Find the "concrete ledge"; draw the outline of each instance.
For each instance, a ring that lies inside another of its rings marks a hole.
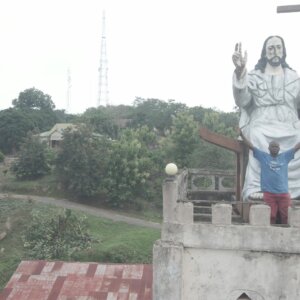
[[[193,213],[194,215],[193,208],[193,203],[189,202],[180,202],[176,204],[175,212],[174,221],[179,223],[186,224],[184,223],[191,224],[193,223]]]
[[[288,213],[288,223],[291,227],[295,227],[300,228],[300,208],[290,207],[289,206]]]
[[[250,225],[257,226],[270,226],[270,220],[271,210],[269,206],[264,204],[258,204],[254,205],[251,205],[250,210],[249,217],[249,221]]]
[[[180,224],[164,223],[162,229],[162,240],[167,241],[181,242],[185,247],[209,249],[213,249],[238,250],[242,251],[247,250],[263,252],[292,253],[300,254],[300,232],[298,228],[294,227],[266,226],[253,226],[245,224],[239,225],[217,225],[203,223],[193,224]]]
[[[217,225],[231,225],[232,221],[232,205],[228,204],[220,203],[218,203],[212,206],[212,224]]]

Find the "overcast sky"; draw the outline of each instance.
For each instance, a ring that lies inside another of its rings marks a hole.
[[[285,39],[287,50],[287,62],[300,73],[300,43],[299,39],[300,13],[276,14],[277,5],[300,4],[298,0],[218,0],[214,1],[186,0],[111,0],[107,1],[95,0],[0,0],[0,110],[8,108],[21,91],[34,87],[50,95],[58,109],[67,109],[67,73],[70,68],[72,85],[69,113],[82,113],[87,108],[97,106],[100,52],[102,28],[102,10],[106,11],[106,33],[107,47],[109,99],[111,105],[132,104],[136,97],[155,98],[162,100],[172,99],[193,106],[213,107],[223,111],[232,111],[234,104],[231,85],[233,66],[231,58],[235,43],[240,41],[248,52],[248,69],[252,69],[259,58],[263,42],[268,35],[280,35]]]

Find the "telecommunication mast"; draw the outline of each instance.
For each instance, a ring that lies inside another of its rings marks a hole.
[[[109,101],[108,80],[108,64],[106,48],[106,44],[105,23],[105,11],[103,11],[102,18],[102,30],[101,45],[100,60],[100,64],[98,69],[99,75],[98,97],[97,103],[97,107],[101,106],[99,105],[104,105],[108,106],[109,105]]]

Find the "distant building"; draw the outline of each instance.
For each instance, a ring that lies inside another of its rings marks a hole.
[[[57,148],[60,144],[63,139],[63,134],[66,129],[76,129],[76,125],[71,123],[58,123],[54,125],[51,130],[44,132],[43,132],[39,134],[41,141],[47,143],[48,146],[52,148]]]
[[[44,142],[51,148],[58,148],[60,145],[63,139],[63,135],[64,131],[68,129],[73,130],[77,130],[77,128],[78,124],[66,123],[58,123],[53,126],[51,130],[44,132],[40,133],[39,136],[42,142]],[[101,138],[103,136],[97,133],[93,133],[94,136],[97,137]]]
[[[132,121],[132,119],[120,118],[116,118],[115,120],[114,118],[114,123],[118,128],[122,129],[128,127],[128,126]]]

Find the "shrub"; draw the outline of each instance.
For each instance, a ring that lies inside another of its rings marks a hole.
[[[41,143],[38,137],[31,134],[25,140],[21,147],[18,157],[17,161],[12,165],[12,170],[18,179],[35,179],[43,176],[49,173],[51,169],[50,166],[50,159],[48,153],[50,151],[45,144]]]
[[[149,146],[156,142],[148,128],[143,127],[137,130],[128,129],[123,132],[119,140],[113,143],[109,162],[107,176],[105,182],[105,186],[109,194],[109,200],[111,205],[119,207],[129,206],[133,203],[133,199],[142,194],[145,199],[146,189],[146,183],[151,174],[154,165],[151,156],[151,151]]]
[[[88,232],[87,225],[85,218],[81,218],[71,213],[71,210],[65,209],[63,214],[56,214],[54,215],[48,212],[33,211],[31,224],[29,225],[23,238],[24,242],[24,246],[28,253],[29,257],[36,259],[69,259],[74,252],[90,247],[91,242],[91,238]]]
[[[84,196],[88,197],[93,196],[100,192],[101,188],[101,183],[105,174],[107,159],[107,154],[109,147],[109,141],[105,138],[93,134],[91,130],[85,126],[80,126],[75,130],[70,131],[65,131],[64,135],[64,139],[62,143],[61,148],[57,155],[56,164],[57,175],[65,190],[70,192],[79,196]]]

